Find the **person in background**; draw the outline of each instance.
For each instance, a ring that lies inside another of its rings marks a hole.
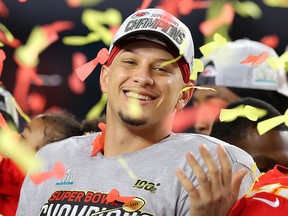
[[[259,42],[247,39],[240,39],[235,41],[229,42],[226,45],[218,47],[210,57],[202,59],[204,64],[204,71],[198,74],[196,82],[198,86],[206,87],[215,89],[217,91],[207,90],[195,89],[192,100],[193,104],[186,109],[194,108],[196,111],[194,116],[186,116],[184,121],[189,121],[181,123],[188,125],[181,131],[194,131],[197,133],[209,135],[214,121],[218,117],[220,110],[230,103],[245,97],[253,97],[264,101],[272,105],[282,114],[286,111],[288,102],[288,91],[287,76],[284,69],[273,69],[267,62],[269,58],[277,58],[279,57],[273,49]],[[268,52],[269,56],[264,62],[258,65],[250,63],[242,63],[249,55],[259,56],[264,52]],[[182,114],[179,115],[185,115],[185,109]]]
[[[42,114],[38,115],[31,120],[25,127],[21,135],[21,144],[25,145],[32,150],[37,151],[46,145],[54,142],[68,138],[74,136],[81,136],[83,133],[82,129],[82,125],[71,113],[62,111],[60,112]],[[0,162],[0,214],[7,216],[15,216],[18,204],[20,193],[20,191],[25,175],[22,170],[19,169],[17,165],[12,159],[5,157],[4,156]],[[7,122],[9,122],[11,118],[7,118]]]
[[[279,116],[282,114],[272,106],[264,101],[255,98],[247,97],[238,100],[230,104],[225,108],[232,109],[240,106],[244,106],[248,105],[260,109],[264,110],[268,113],[255,121],[252,121],[245,117],[240,116],[233,121],[226,122],[214,121],[210,135],[236,146],[248,152],[253,158],[257,166],[261,172],[266,172],[274,168],[276,164],[288,167],[288,144],[285,139],[285,134],[287,137],[288,131],[288,127],[284,123],[261,135],[259,133],[257,129],[257,124],[262,121],[268,119]]]
[[[137,11],[129,16],[119,28],[111,45],[108,60],[102,67],[100,77],[100,83],[102,91],[107,94],[106,119],[106,128],[102,126],[102,132],[95,133],[80,137],[74,137],[52,144],[47,145],[38,152],[37,156],[45,160],[47,166],[43,167],[43,172],[51,169],[56,162],[60,162],[66,167],[72,168],[64,179],[50,179],[44,182],[39,186],[35,185],[27,175],[21,190],[20,202],[17,212],[17,216],[38,215],[113,215],[163,215],[168,216],[183,215],[227,215],[226,206],[231,207],[237,198],[248,191],[255,178],[252,168],[255,162],[245,151],[214,138],[195,134],[176,134],[172,132],[173,120],[177,111],[181,111],[191,98],[193,89],[188,87],[192,85],[189,79],[192,69],[194,49],[191,33],[187,26],[175,17],[163,10],[151,8]],[[179,56],[180,49],[185,41],[183,56],[177,61],[171,61]],[[219,208],[221,203],[225,203],[225,208]],[[73,175],[72,179],[67,177]]]

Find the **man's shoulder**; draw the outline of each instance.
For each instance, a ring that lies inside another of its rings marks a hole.
[[[66,139],[52,143],[48,144],[39,150],[38,154],[55,154],[55,152],[59,153],[63,152],[67,153],[77,151],[84,151],[88,148],[89,149],[91,148],[91,144],[97,135],[99,133],[93,133],[88,135],[76,136],[70,137]]]

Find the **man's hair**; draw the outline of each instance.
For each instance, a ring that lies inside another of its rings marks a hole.
[[[271,118],[282,115],[279,111],[271,105],[261,100],[254,98],[250,97],[246,97],[229,104],[226,108],[229,109],[237,107],[240,105],[249,105],[258,108],[266,110],[267,114],[256,121],[252,121],[245,117],[239,117],[233,121],[229,122],[225,122],[215,121],[212,127],[211,133],[210,135],[217,138],[232,144],[236,144],[239,141],[247,136],[247,132],[251,129],[256,129],[258,123],[264,120]],[[274,130],[281,131],[288,130],[288,128],[284,123],[272,129]]]

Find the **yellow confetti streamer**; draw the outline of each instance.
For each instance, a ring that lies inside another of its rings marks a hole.
[[[34,158],[36,152],[32,150],[27,148],[24,144],[18,141],[18,134],[15,132],[2,129],[1,131],[0,129],[0,152],[1,152],[7,157],[11,158],[25,174],[29,168],[32,172],[39,171],[40,167],[42,166],[42,162],[38,159]]]
[[[130,177],[130,178],[135,180],[139,179],[128,165],[126,161],[123,156],[120,156],[118,160],[118,161],[125,169]]]
[[[136,118],[140,117],[142,113],[142,109],[137,99],[129,99],[128,107],[128,111],[132,118]]]
[[[194,82],[197,78],[199,72],[203,72],[204,70],[204,64],[201,59],[196,59],[195,57],[193,65],[192,74],[190,76],[190,80],[194,80]]]
[[[218,33],[215,33],[213,36],[214,41],[208,43],[204,45],[199,48],[204,57],[207,58],[219,47],[223,46],[227,43],[227,39],[222,36]]]
[[[182,92],[186,91],[192,88],[194,89],[205,90],[217,91],[213,88],[198,86],[186,86],[188,87],[184,87],[181,91]]]
[[[99,102],[90,109],[91,110],[87,113],[86,118],[86,119],[91,120],[95,118],[95,117],[99,117],[102,113],[106,105],[107,101],[107,94],[102,93],[102,95]]]
[[[240,106],[230,109],[221,109],[219,118],[221,122],[230,122],[235,120],[236,118],[241,117],[245,117],[252,121],[257,121],[259,117],[260,118],[266,115],[267,113],[267,111],[262,109],[253,107],[254,106],[246,105],[240,105]]]
[[[179,56],[174,59],[167,61],[164,62],[159,66],[163,67],[167,65],[172,64],[175,62],[177,62],[180,58],[181,60],[181,58],[183,54],[187,43],[187,40],[186,37],[181,45],[179,52]]]
[[[271,57],[267,59],[267,63],[272,69],[277,70],[284,70],[285,68],[285,64],[288,63],[288,51],[284,52],[280,57]]]
[[[265,120],[258,123],[257,125],[257,129],[260,135],[262,135],[272,129],[283,123],[285,123],[286,126],[288,126],[288,108],[283,115],[279,116],[268,119]]]
[[[13,42],[14,38],[14,37],[10,31],[8,30],[6,26],[4,26],[1,22],[0,24],[0,29],[4,34],[7,39],[7,41],[12,42]]]
[[[18,112],[28,124],[31,120],[29,116],[24,113],[24,112],[16,101],[14,97],[13,96],[12,100]]]
[[[107,46],[111,43],[114,36],[112,32],[106,26],[107,24],[110,28],[111,27],[119,26],[120,25],[122,21],[122,17],[121,13],[117,10],[113,8],[108,8],[105,12],[91,9],[87,9],[83,11],[82,18],[82,22],[88,29],[92,31],[91,33],[90,33],[86,36],[68,36],[63,38],[63,43],[67,45],[79,46],[94,42],[96,42],[102,40]]]
[[[262,16],[262,11],[260,7],[255,3],[251,1],[247,1],[243,2],[236,1],[234,5],[234,8],[235,10],[240,16],[245,17],[251,17],[255,19],[260,19]]]
[[[288,1],[284,0],[263,0],[264,4],[268,5],[266,6],[275,7],[279,7],[288,8]]]

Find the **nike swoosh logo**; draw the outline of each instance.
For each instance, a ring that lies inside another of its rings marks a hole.
[[[264,198],[259,198],[255,197],[252,199],[257,200],[263,202],[274,208],[277,208],[278,207],[280,203],[278,198],[276,196],[276,200],[275,201],[271,201]]]

